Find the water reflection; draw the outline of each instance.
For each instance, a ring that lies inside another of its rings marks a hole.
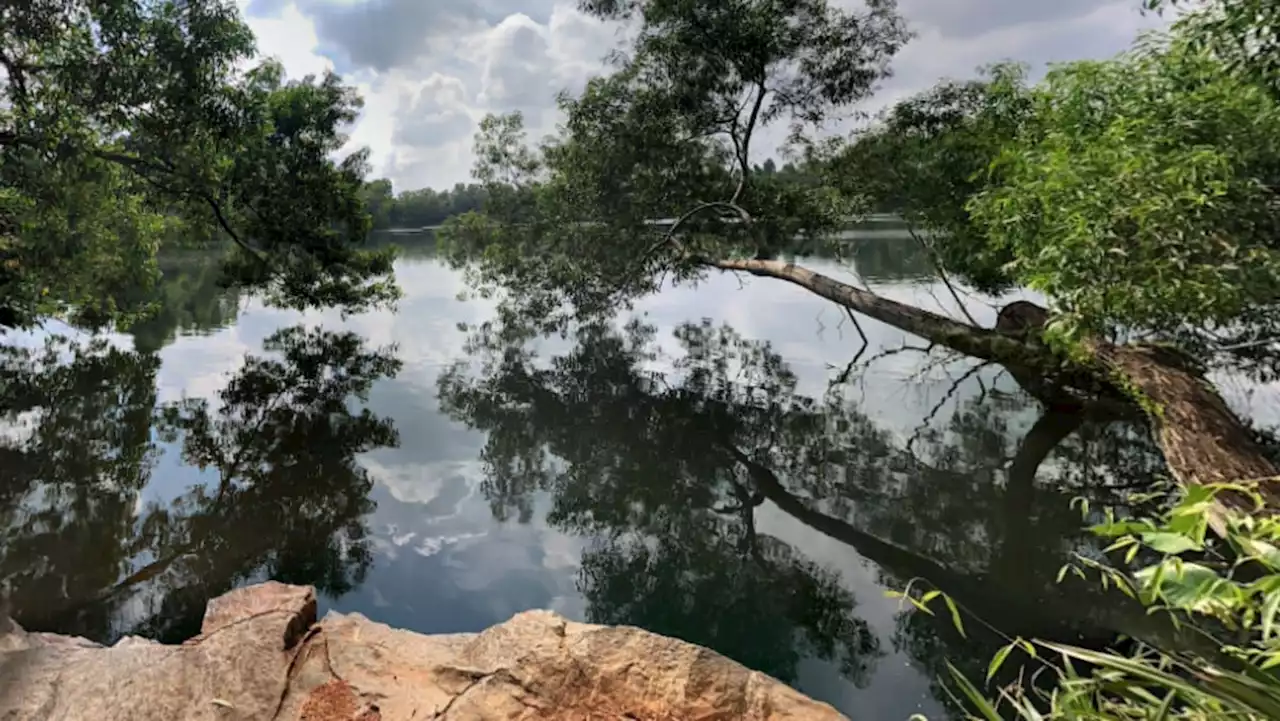
[[[500,330],[482,329],[475,342],[480,362],[459,363],[439,381],[443,410],[487,434],[482,489],[496,517],[528,521],[540,493],[551,496],[546,521],[569,533],[590,538],[578,579],[591,621],[642,626],[708,646],[753,667],[792,681],[801,658],[831,659],[855,683],[865,678],[883,652],[836,574],[807,558],[804,550],[756,529],[756,510],[766,502],[878,565],[885,586],[899,589],[914,579],[953,594],[973,622],[998,623],[1002,632],[1097,644],[1120,632],[1141,636],[1168,632],[1136,607],[1088,583],[1055,583],[1056,572],[1072,551],[1097,550],[1068,501],[1073,491],[1106,498],[1118,471],[1152,473],[1161,463],[1155,446],[1130,427],[1091,428],[1092,439],[1069,439],[1082,419],[1053,413],[1042,416],[1014,448],[1007,413],[1024,409],[1025,400],[975,398],[951,418],[948,429],[926,435],[914,451],[900,446],[837,387],[819,399],[797,393],[797,378],[771,346],[706,321],[677,328],[678,352],[668,357],[658,350],[652,325],[592,326],[578,330],[572,350],[543,360],[523,346],[507,345]],[[947,658],[981,671],[1000,637],[976,644],[911,612],[901,616],[894,643],[928,668]],[[1045,464],[1050,457],[1089,456],[1088,465]]]
[[[209,251],[188,250],[163,253],[158,260],[161,278],[154,289],[134,302],[147,302],[153,304],[154,312],[124,330],[133,337],[135,350],[154,353],[174,341],[178,335],[207,333],[231,325],[237,318],[242,299],[238,291],[223,286],[222,255]]]
[[[646,300],[644,322],[583,328],[574,336],[515,346],[455,329],[491,318],[484,301],[459,302],[460,276],[434,261],[431,238],[393,238],[403,253],[396,270],[406,293],[398,314],[287,313],[221,291],[211,268],[188,256],[167,262],[159,316],[110,343],[4,350],[0,395],[8,428],[0,443],[0,573],[23,625],[108,639],[133,630],[173,641],[193,633],[208,595],[267,577],[319,586],[322,604],[423,632],[476,631],[526,608],[551,607],[572,618],[634,624],[698,642],[797,685],[855,717],[904,718],[918,710],[940,719],[944,692],[930,686],[947,657],[980,679],[999,639],[977,620],[997,621],[1005,631],[1100,643],[1118,632],[1146,635],[1167,631],[1091,584],[1055,585],[1056,570],[1072,551],[1095,552],[1068,500],[1076,494],[1107,503],[1124,500],[1124,484],[1160,472],[1160,458],[1141,428],[1043,414],[993,368],[972,376],[954,393],[946,372],[922,379],[904,355],[886,359],[833,390],[826,387],[858,346],[821,301],[790,287],[719,277]],[[844,256],[889,296],[924,304],[946,292],[930,285],[928,259],[907,237],[881,235],[852,242]],[[882,593],[917,578],[947,589],[962,603],[968,635],[961,637],[948,621],[897,606]],[[898,331],[867,321],[870,354],[902,344]],[[921,423],[938,398],[950,399],[930,423]],[[968,310],[990,323],[991,310],[976,304]]]
[[[96,343],[86,346],[53,339],[41,350],[5,348],[3,372],[4,406],[12,431],[1,452],[5,457],[0,575],[9,585],[13,616],[27,628],[55,630],[106,640],[125,630],[167,640],[180,640],[197,633],[206,600],[256,576],[309,583],[336,597],[362,581],[371,561],[366,540],[372,478],[354,459],[358,453],[398,443],[393,423],[366,410],[350,411],[349,400],[363,396],[375,380],[393,374],[400,363],[384,351],[370,351],[357,335],[296,327],[275,332],[263,345],[268,357],[249,357],[216,398],[157,404],[155,386],[158,357]],[[174,445],[184,462],[213,476],[164,502],[143,502],[141,492],[151,481],[159,450],[158,441]],[[115,626],[125,603],[142,604],[141,625],[127,630]]]

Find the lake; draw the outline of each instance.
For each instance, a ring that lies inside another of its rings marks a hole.
[[[106,642],[130,632],[173,641],[194,635],[207,597],[266,578],[317,585],[323,606],[425,633],[477,631],[525,609],[550,608],[572,619],[641,626],[711,647],[861,719],[947,718],[946,694],[937,682],[948,658],[977,681],[1006,634],[1039,635],[1098,646],[1121,632],[1141,637],[1171,632],[1095,583],[1055,577],[1074,554],[1099,555],[1072,497],[1123,507],[1126,489],[1143,487],[1164,468],[1144,429],[1042,412],[1001,369],[910,350],[911,338],[867,319],[857,329],[839,309],[783,282],[722,276],[660,293],[614,323],[516,347],[500,338],[475,335],[496,307],[485,299],[462,299],[464,278],[434,258],[430,238],[400,238],[406,249],[395,270],[405,294],[396,311],[343,317],[337,311],[301,314],[272,309],[219,288],[212,259],[195,252],[166,258],[157,316],[97,348],[42,344],[57,327],[11,339],[4,364],[7,416],[0,498],[0,569],[15,617],[29,629],[75,633]],[[882,231],[853,237],[850,259],[805,262],[846,278],[852,266],[877,293],[952,313],[957,306],[909,238]],[[955,599],[963,631],[939,598],[932,616],[885,594],[909,584],[920,592],[939,586]],[[964,307],[982,324],[996,317],[991,299],[967,298]],[[1251,405],[1250,389],[1237,389],[1232,401]]]

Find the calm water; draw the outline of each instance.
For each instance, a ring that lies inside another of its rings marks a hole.
[[[1039,412],[996,367],[976,369],[966,361],[926,363],[918,352],[891,353],[832,387],[863,343],[837,309],[783,283],[722,277],[655,296],[615,325],[538,343],[536,356],[473,343],[461,327],[491,319],[491,303],[458,299],[464,281],[432,257],[429,244],[411,242],[396,271],[406,295],[397,311],[349,317],[281,312],[219,290],[209,260],[193,254],[167,259],[160,316],[96,352],[55,345],[53,357],[38,358],[44,335],[24,335],[6,357],[4,397],[9,409],[0,480],[0,567],[15,615],[25,626],[109,640],[129,632],[176,640],[196,632],[205,600],[234,586],[270,577],[321,587],[324,606],[427,633],[475,631],[529,608],[551,608],[571,618],[645,627],[710,646],[860,718],[946,717],[936,679],[947,657],[979,679],[1002,631],[1102,644],[1116,632],[1165,634],[1139,612],[1091,585],[1053,582],[1070,553],[1095,553],[1068,501],[1078,494],[1106,503],[1160,470],[1159,457],[1140,430],[1118,425],[1095,427]],[[903,238],[881,233],[858,242],[853,262],[878,292],[935,309],[947,297]],[[949,590],[963,606],[966,633],[885,596],[914,578]],[[899,348],[908,340],[891,328],[863,320],[868,345],[860,361]],[[967,309],[984,324],[995,316],[986,301],[971,298]],[[842,274],[840,265],[819,259],[811,264]]]

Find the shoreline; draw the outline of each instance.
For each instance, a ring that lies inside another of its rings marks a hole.
[[[669,721],[847,721],[845,716],[765,675],[750,670],[705,648],[631,627],[608,627],[569,621],[550,611],[526,611],[476,634],[425,635],[373,622],[361,615],[331,613],[317,621],[314,589],[269,582],[237,589],[209,601],[200,634],[176,646],[128,636],[108,648],[78,637],[26,632],[13,623],[0,637],[0,719],[126,721],[185,719],[315,721],[494,721],[511,719]]]

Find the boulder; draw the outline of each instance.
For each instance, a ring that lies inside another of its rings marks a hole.
[[[130,637],[106,648],[79,638],[27,632],[13,624],[0,635],[0,720],[169,721],[173,719],[327,721],[513,721],[517,720],[744,721],[832,721],[846,717],[767,676],[752,671],[705,648],[630,627],[609,627],[572,622],[548,611],[527,611],[478,634],[426,635],[394,629],[361,616],[331,613],[317,624],[314,590],[271,582],[235,590],[209,603],[200,635],[174,647]]]

